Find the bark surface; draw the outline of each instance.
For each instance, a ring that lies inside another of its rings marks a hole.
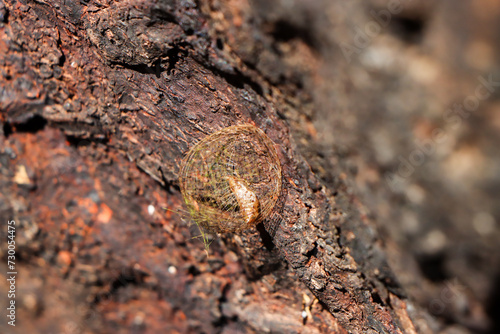
[[[313,83],[322,36],[310,36],[299,23],[298,27],[279,20],[267,27],[245,1],[69,1],[3,1],[0,5],[0,118],[2,125],[0,132],[0,220],[17,222],[18,290],[18,331],[26,333],[127,333],[131,332],[228,333],[276,332],[285,333],[432,333],[436,325],[424,309],[409,300],[389,266],[376,225],[357,196],[341,163],[342,151],[333,154],[334,159],[324,159],[315,143],[316,130],[311,121],[314,107],[311,91],[302,85]],[[179,164],[189,148],[205,136],[227,126],[250,123],[262,129],[276,145],[283,170],[283,193],[274,214],[255,230],[239,234],[215,235],[207,258],[196,228],[184,212],[178,185]],[[267,6],[257,1],[263,12]]]

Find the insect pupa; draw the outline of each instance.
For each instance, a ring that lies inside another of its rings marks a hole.
[[[208,232],[223,233],[243,231],[254,226],[270,215],[281,193],[282,182],[281,177],[281,165],[273,142],[263,131],[252,125],[247,124],[225,128],[206,137],[192,147],[183,160],[181,165],[179,181],[182,195],[193,220],[201,228]]]

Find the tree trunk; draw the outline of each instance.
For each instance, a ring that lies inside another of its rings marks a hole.
[[[376,226],[352,188],[349,172],[344,172],[341,150],[333,154],[335,159],[323,159],[315,147],[315,128],[310,122],[315,108],[310,90],[302,85],[313,80],[308,62],[294,62],[293,55],[317,60],[316,50],[321,49],[321,40],[283,21],[267,29],[246,1],[62,1],[4,1],[0,6],[0,67],[2,78],[0,85],[0,168],[2,240],[6,237],[5,221],[16,221],[16,290],[17,327],[5,326],[6,333],[157,333],[295,333],[432,333],[433,321],[422,307],[408,299],[388,264]],[[251,123],[264,131],[276,145],[283,171],[283,190],[276,212],[257,229],[235,234],[214,235],[207,257],[197,229],[185,212],[178,184],[179,164],[188,150],[205,136],[230,125]],[[276,45],[284,41],[292,45],[293,52],[287,54]],[[414,267],[407,271],[420,275]],[[0,248],[6,254],[5,242]]]

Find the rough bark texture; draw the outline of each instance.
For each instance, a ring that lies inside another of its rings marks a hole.
[[[399,167],[396,152],[409,152],[408,145],[396,150],[399,141],[410,142],[407,132],[426,139],[433,128],[445,128],[431,112],[467,95],[476,86],[454,57],[448,69],[449,55],[422,32],[425,23],[444,37],[449,36],[457,23],[430,19],[446,12],[452,2],[407,4],[381,33],[347,57],[342,45],[353,45],[357,35],[346,28],[354,22],[373,22],[368,13],[385,9],[389,5],[376,1],[346,4],[341,1],[248,1],[240,0],[202,1],[6,1],[0,2],[0,212],[2,241],[6,234],[5,221],[17,221],[18,323],[14,329],[1,322],[2,333],[431,333],[495,332],[498,302],[488,302],[487,294],[494,294],[499,255],[492,255],[471,273],[453,269],[434,268],[435,262],[450,258],[450,265],[465,266],[451,250],[452,241],[443,247],[444,224],[437,235],[431,223],[446,212],[434,210],[432,196],[421,189],[433,180],[422,166],[415,180],[389,191],[383,175]],[[254,123],[276,143],[283,170],[283,192],[274,215],[255,231],[215,236],[207,258],[195,227],[184,214],[178,183],[179,162],[192,145],[205,136],[232,124]],[[485,199],[480,208],[464,205],[465,213],[479,211],[479,231],[489,230],[487,242],[476,240],[485,254],[498,252],[497,202]],[[498,36],[488,34],[468,59],[486,75],[494,68],[491,58]],[[396,109],[417,120],[413,127],[386,119]],[[484,171],[498,171],[494,152],[481,159]],[[477,151],[459,148],[458,163],[477,159]],[[436,71],[444,76],[438,94],[431,94]],[[491,111],[493,140],[498,137],[498,116]],[[494,111],[497,90],[481,105]],[[469,273],[489,285],[485,291],[470,281]],[[424,39],[433,55],[426,58],[414,50],[425,46]],[[407,222],[416,216],[430,228],[417,228]],[[500,6],[490,4],[488,19],[493,23]],[[468,2],[451,18],[462,16],[475,6]],[[457,224],[449,237],[469,234]],[[3,279],[0,286],[2,304],[8,287]],[[464,82],[461,90],[451,95],[455,81]],[[460,249],[463,254],[473,256],[472,245]],[[446,291],[453,278],[461,281]],[[478,198],[497,192],[486,189]],[[460,39],[449,43],[460,50]],[[462,193],[471,195],[472,182]],[[471,170],[460,168],[457,178]],[[434,300],[445,308],[432,309]],[[499,179],[492,176],[490,184],[498,185]],[[6,254],[6,244],[2,242],[0,252]],[[488,144],[492,153],[499,149]]]

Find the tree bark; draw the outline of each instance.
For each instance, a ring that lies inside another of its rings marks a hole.
[[[313,139],[306,132],[310,97],[297,83],[296,72],[288,76],[290,82],[280,81],[281,60],[267,43],[245,53],[245,40],[241,38],[239,17],[226,18],[221,7],[230,3],[183,1],[24,1],[4,1],[0,8],[0,72],[1,147],[0,210],[4,240],[4,221],[17,221],[18,300],[18,331],[28,333],[191,332],[416,333],[415,320],[425,329],[425,313],[408,300],[387,263],[376,228],[341,173],[327,185],[320,181],[298,149]],[[255,231],[214,237],[208,258],[188,217],[182,214],[182,202],[177,183],[180,161],[191,146],[207,135],[228,126],[250,122],[261,129],[276,143],[283,170],[283,193],[276,214]],[[265,70],[249,61],[254,54],[272,55]],[[241,48],[238,54],[226,44],[232,37]],[[339,169],[328,162],[320,161],[321,168]]]

